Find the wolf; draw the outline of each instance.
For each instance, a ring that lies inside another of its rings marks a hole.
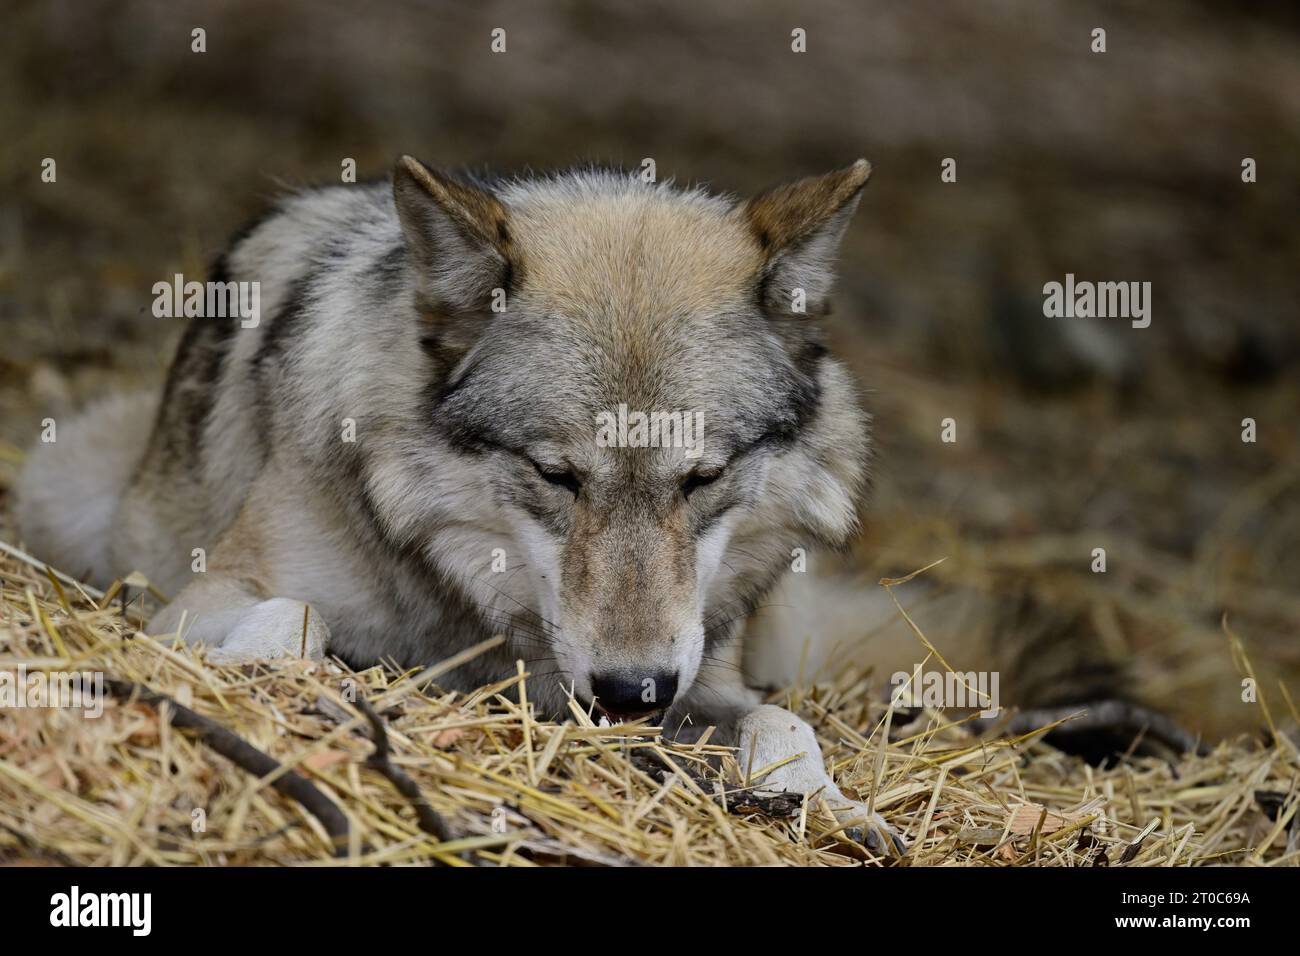
[[[441,679],[449,687],[470,689],[529,667],[531,700],[544,714],[563,715],[570,697],[616,720],[654,715],[686,734],[714,726],[713,742],[735,745],[741,765],[761,767],[793,758],[763,779],[764,789],[814,794],[876,849],[904,846],[884,820],[844,794],[827,772],[812,728],[746,685],[740,666],[747,620],[804,552],[843,548],[857,533],[870,451],[870,425],[847,370],[827,352],[821,320],[830,306],[838,248],[872,170],[865,159],[743,199],[598,167],[496,180],[451,174],[404,155],[384,181],[313,189],[284,197],[217,260],[211,282],[257,283],[263,317],[255,325],[217,316],[190,321],[160,394],[112,398],[38,449],[18,485],[18,523],[28,545],[55,564],[101,583],[137,569],[170,598],[147,629],[205,645],[216,660],[333,654],[354,666],[431,664],[498,634],[505,642]],[[623,409],[702,422],[693,443],[598,441],[599,423]]]

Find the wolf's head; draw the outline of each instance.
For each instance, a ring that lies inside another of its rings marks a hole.
[[[398,163],[393,182],[397,209],[416,273],[423,344],[435,368],[434,418],[450,460],[437,481],[454,506],[432,551],[440,566],[459,579],[492,626],[508,630],[520,653],[608,712],[620,716],[661,710],[690,688],[704,662],[736,631],[764,593],[808,548],[843,545],[856,529],[856,501],[864,479],[868,429],[843,368],[827,356],[816,319],[826,312],[837,246],[871,171],[866,162],[776,188],[746,201],[644,182],[637,176],[593,170],[485,185],[441,174],[408,157]]]

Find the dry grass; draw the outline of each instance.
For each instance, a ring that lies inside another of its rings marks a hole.
[[[768,768],[740,768],[725,747],[671,745],[650,728],[595,727],[577,705],[567,723],[538,722],[513,696],[529,682],[526,672],[468,694],[436,691],[424,676],[371,669],[355,674],[335,663],[291,660],[238,668],[211,665],[198,653],[143,636],[123,618],[118,587],[105,594],[53,579],[43,568],[5,553],[0,561],[0,674],[90,671],[157,692],[229,730],[274,759],[279,768],[256,775],[236,767],[199,736],[159,717],[169,708],[110,694],[98,719],[72,709],[0,709],[0,860],[91,865],[371,864],[848,865],[883,861],[848,839],[816,800],[757,800],[743,785],[747,770],[753,785]],[[1210,753],[1173,762],[1133,758],[1101,771],[1028,737],[982,741],[941,713],[926,711],[906,725],[882,703],[867,674],[848,672],[834,681],[779,696],[817,729],[836,780],[885,815],[908,838],[911,865],[1046,866],[1282,865],[1300,862],[1300,828],[1293,825],[1300,796],[1300,756],[1285,734],[1220,743]],[[455,833],[441,840],[374,760],[370,721],[348,697],[368,701],[385,719],[393,766],[402,771]],[[306,785],[346,820],[347,838],[336,845],[317,816],[274,788],[291,779]]]

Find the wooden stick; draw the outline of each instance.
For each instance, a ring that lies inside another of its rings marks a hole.
[[[127,702],[138,700],[153,706],[161,715],[165,704],[168,722],[177,728],[195,731],[200,740],[213,750],[246,771],[260,777],[282,770],[270,784],[274,789],[299,803],[320,822],[331,839],[336,857],[347,856],[350,830],[348,819],[335,803],[311,782],[293,770],[283,770],[278,762],[225,727],[185,707],[170,697],[133,682],[115,679],[105,679],[104,686],[114,697]]]

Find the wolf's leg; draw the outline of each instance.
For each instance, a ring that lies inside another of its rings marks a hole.
[[[148,633],[154,635],[178,632],[184,619],[183,640],[192,644],[201,642],[212,649],[209,659],[223,663],[282,657],[324,658],[330,630],[318,612],[303,601],[275,594],[275,573],[264,553],[262,530],[275,506],[255,490],[214,550],[208,571],[201,573],[150,621]]]
[[[805,721],[783,708],[760,704],[760,694],[743,685],[739,671],[706,662],[690,691],[670,709],[664,726],[675,728],[689,716],[692,726],[678,735],[684,738],[695,736],[710,724],[718,728],[711,742],[738,747],[737,760],[741,767],[756,771],[795,757],[761,777],[756,793],[791,792],[819,796],[841,824],[851,827],[848,832],[879,854],[889,855],[881,834],[891,842],[899,854],[906,852],[906,844],[880,814],[869,811],[865,804],[846,797],[829,775],[814,731]]]
[[[870,811],[866,804],[846,797],[826,771],[825,762],[812,727],[791,712],[777,706],[763,705],[746,714],[737,730],[738,759],[743,767],[764,768],[796,754],[803,755],[769,772],[760,782],[759,793],[785,791],[809,794],[821,791],[821,797],[840,823],[849,826],[849,831],[878,853],[887,853],[879,834],[888,838],[900,855],[906,852],[906,843],[880,814]]]
[[[208,659],[221,663],[235,663],[258,659],[289,657],[324,658],[329,638],[328,627],[320,615],[302,601],[280,597],[261,599],[239,581],[214,575],[190,585],[149,621],[148,632],[152,635],[177,633],[185,622],[181,637],[189,644],[202,643],[211,649]]]

